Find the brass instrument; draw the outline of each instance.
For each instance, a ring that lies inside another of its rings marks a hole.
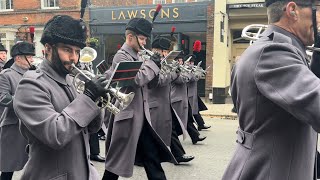
[[[128,94],[121,93],[119,88],[118,87],[114,88],[110,86],[108,86],[104,88],[106,88],[107,92],[105,96],[99,98],[97,104],[100,104],[102,108],[107,108],[107,110],[114,114],[116,114],[120,112],[120,110],[125,109],[132,101],[134,97],[134,93],[132,92]],[[89,71],[79,69],[79,68],[74,65],[76,64],[72,64],[73,70],[72,70],[75,75],[73,82],[74,85],[76,89],[79,93],[83,93],[85,88],[85,82],[86,80],[90,80],[95,77],[95,75]],[[88,49],[83,48],[86,50],[82,53],[80,51],[80,59],[85,60],[88,64],[88,62],[92,62],[96,56],[94,56],[95,53],[90,51],[95,51],[94,49],[90,48],[91,49],[86,48]],[[111,94],[118,100],[120,105],[120,109],[116,107],[115,105],[111,103],[111,97],[110,93]],[[87,57],[85,58],[81,57],[83,56]],[[88,58],[91,57],[91,59]]]
[[[257,24],[247,25],[242,31],[242,35],[241,36],[245,39],[250,40],[250,45],[254,42],[259,39],[261,34],[268,26],[269,25]],[[314,51],[320,52],[320,48],[317,48],[313,46],[306,46],[306,49],[313,52]],[[257,32],[252,32],[255,30],[257,30]],[[319,29],[318,30],[319,32]]]
[[[176,67],[171,64],[167,63],[168,62],[164,59],[165,60],[161,60],[160,65],[161,63],[160,73],[164,75],[168,74],[176,70],[178,68]],[[154,52],[150,51],[151,50],[145,49],[142,45],[143,50],[139,52],[139,53],[143,59],[144,60],[150,60],[150,57],[154,55]]]

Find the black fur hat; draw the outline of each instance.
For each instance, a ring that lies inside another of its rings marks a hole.
[[[87,33],[87,29],[84,22],[81,20],[77,20],[67,15],[59,15],[55,16],[47,22],[44,28],[44,31],[40,41],[44,46],[47,43],[53,45],[51,44],[62,43],[77,46],[81,48],[85,47],[86,45]]]
[[[31,44],[27,42],[20,42],[16,44],[11,48],[11,56],[14,57],[18,55],[30,55],[34,56],[35,54],[35,49],[33,45],[34,44]]]
[[[144,36],[149,37],[151,36],[152,26],[151,22],[143,18],[133,18],[128,22],[126,26],[126,30],[130,30],[136,32],[134,33],[140,34]]]
[[[7,52],[7,51],[3,45],[4,44],[0,43],[0,51],[4,51]]]
[[[196,60],[196,56],[194,54],[190,54],[184,57],[184,61],[187,61],[190,56],[192,58],[189,60],[194,62]]]
[[[162,37],[158,37],[154,39],[152,43],[152,48],[156,48],[164,50],[169,50],[171,46],[171,40],[167,39],[169,38]]]
[[[184,59],[185,56],[183,51],[181,51],[175,59],[176,60],[180,58]]]

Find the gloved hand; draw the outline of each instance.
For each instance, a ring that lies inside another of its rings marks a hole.
[[[107,89],[106,91],[105,86],[107,85],[108,81],[103,75],[96,75],[92,80],[88,81],[85,83],[85,87],[84,94],[91,98],[94,102],[95,101],[100,97],[103,96],[107,93]]]
[[[158,52],[154,52],[154,54],[150,57],[150,61],[151,59],[160,69],[161,67],[161,56]]]
[[[179,67],[176,68],[176,73],[179,74],[180,74],[181,70],[181,68]]]

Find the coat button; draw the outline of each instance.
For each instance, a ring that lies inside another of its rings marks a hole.
[[[237,135],[238,133],[236,142],[242,144],[244,143],[245,137],[244,133],[240,131],[237,131]]]
[[[40,73],[40,70],[38,69],[37,68],[36,73]]]

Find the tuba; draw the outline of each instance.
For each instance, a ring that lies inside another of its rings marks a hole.
[[[105,96],[101,97],[100,98],[97,103],[98,104],[103,108],[105,108],[112,113],[115,114],[119,113],[121,108],[121,110],[122,110],[126,108],[132,101],[134,97],[134,93],[132,92],[128,94],[121,93],[119,87],[114,88],[108,85],[104,88],[106,88],[107,92]],[[87,70],[82,70],[78,68],[75,64],[72,64],[73,69],[72,71],[75,76],[74,75],[73,83],[78,93],[83,93],[85,88],[85,81],[90,80],[95,77],[95,74]],[[86,47],[80,51],[80,58],[81,62],[91,63],[96,57],[96,51],[92,48]],[[113,104],[111,102],[112,100],[111,95],[116,98],[119,102],[120,105],[120,109],[118,108]]]
[[[257,24],[247,25],[242,31],[242,35],[241,36],[245,39],[250,40],[250,45],[254,42],[260,38],[260,36],[268,26],[269,25]],[[312,52],[315,51],[320,52],[320,48],[319,48],[312,46],[306,46],[306,48],[307,50]]]

